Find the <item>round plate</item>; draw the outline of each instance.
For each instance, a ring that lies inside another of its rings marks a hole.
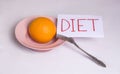
[[[46,16],[31,16],[33,17],[29,17],[24,19],[18,23],[15,29],[15,35],[17,40],[23,45],[34,50],[40,51],[51,50],[51,49],[60,45],[64,42],[63,40],[56,38],[55,38],[49,42],[47,43],[41,44],[43,43],[38,43],[31,39],[29,35],[28,34],[28,26],[31,21],[38,17],[44,17]],[[50,17],[46,17],[48,18],[51,19],[56,25],[56,18]]]

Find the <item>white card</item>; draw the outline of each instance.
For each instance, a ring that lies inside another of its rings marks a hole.
[[[104,37],[103,27],[103,23],[102,18],[101,16],[84,15],[58,15],[57,26],[57,34],[63,35],[69,37]]]

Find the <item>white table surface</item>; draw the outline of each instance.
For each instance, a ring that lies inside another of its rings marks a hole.
[[[120,0],[0,0],[0,74],[120,74],[120,22]],[[46,52],[38,52],[32,51],[29,49],[23,46],[17,42],[14,35],[14,31],[15,27],[18,22],[19,21],[25,17],[36,15],[45,15],[50,16],[57,17],[58,14],[69,14],[90,15],[98,15],[103,16],[104,29],[105,37],[103,38],[79,38],[75,39],[76,41],[82,48],[98,58],[105,62],[107,66],[107,68],[102,68],[80,54],[79,50],[71,44],[67,42],[66,42],[62,45],[50,51]]]

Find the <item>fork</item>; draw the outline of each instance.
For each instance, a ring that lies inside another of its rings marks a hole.
[[[59,33],[56,37],[61,39],[65,41],[67,41],[73,44],[74,45],[83,52],[94,62],[98,65],[103,67],[107,67],[106,66],[103,62],[92,55],[87,52],[77,45],[77,44],[72,37],[67,37],[63,35],[59,35]]]

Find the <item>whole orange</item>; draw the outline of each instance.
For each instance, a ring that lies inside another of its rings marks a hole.
[[[29,34],[32,39],[38,42],[42,43],[46,43],[52,40],[54,37],[56,33],[56,27],[54,22],[48,18],[44,17],[39,17],[35,19],[29,24],[28,29]]]

